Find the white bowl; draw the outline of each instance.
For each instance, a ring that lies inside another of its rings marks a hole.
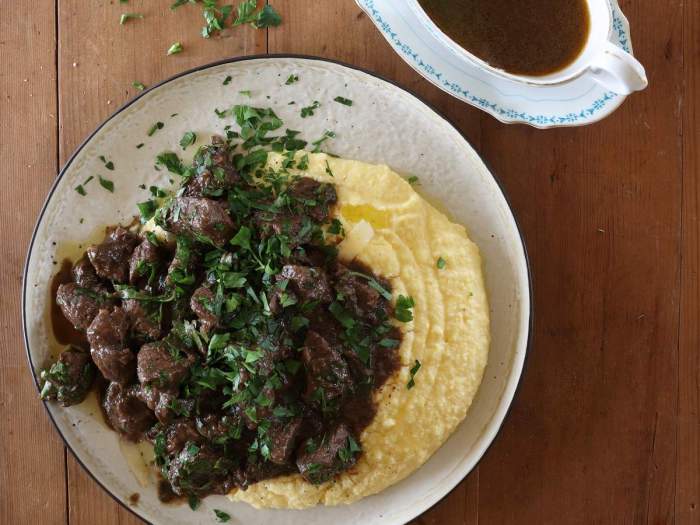
[[[302,130],[307,139],[319,138],[325,129],[333,129],[338,137],[326,143],[326,150],[348,158],[388,164],[401,173],[419,175],[421,193],[467,227],[483,253],[492,319],[492,347],[482,386],[464,422],[450,439],[422,468],[394,487],[349,506],[321,507],[303,511],[260,510],[219,497],[209,497],[195,514],[186,506],[161,505],[153,485],[142,486],[123,458],[118,436],[106,427],[94,402],[65,409],[47,402],[46,409],[66,443],[81,463],[110,494],[144,519],[154,523],[212,523],[212,508],[227,510],[233,517],[232,523],[259,524],[394,524],[407,522],[440,500],[474,467],[499,430],[518,385],[527,348],[531,312],[528,268],[524,246],[511,210],[499,186],[480,158],[454,127],[417,98],[389,82],[350,67],[318,59],[295,57],[249,57],[208,65],[167,80],[127,104],[106,121],[77,149],[58,177],[39,216],[26,263],[22,304],[24,335],[30,364],[35,377],[57,349],[48,315],[51,300],[49,286],[63,247],[95,239],[95,233],[108,224],[128,222],[135,213],[135,204],[148,196],[138,185],[167,184],[167,174],[152,169],[154,156],[164,150],[174,150],[185,131],[193,130],[203,141],[232,120],[222,121],[213,111],[239,103],[273,107],[289,128]],[[90,175],[102,174],[116,183],[113,195],[92,181],[84,198],[73,189]],[[316,99],[322,103],[315,116],[301,120],[298,110]],[[145,133],[158,120],[166,125],[150,138]],[[105,171],[100,154],[115,162],[115,171]],[[352,108],[332,101],[338,95],[354,100]],[[130,506],[127,499],[136,492],[141,495],[137,506]],[[289,86],[284,83],[290,74],[298,74],[299,82]],[[222,83],[228,74],[234,79],[228,86]],[[251,97],[238,93],[250,89]]]

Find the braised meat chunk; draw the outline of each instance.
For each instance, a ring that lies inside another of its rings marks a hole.
[[[296,181],[290,186],[289,191],[290,195],[295,199],[301,202],[305,209],[306,213],[316,222],[320,223],[324,222],[328,219],[331,206],[335,204],[337,200],[337,195],[333,185],[319,182],[313,179],[304,177]]]
[[[130,440],[137,441],[141,439],[146,431],[156,422],[152,412],[139,399],[137,394],[138,388],[135,384],[127,388],[117,383],[111,383],[107,388],[102,403],[102,407],[107,420],[112,428]]]
[[[193,274],[198,262],[198,258],[197,254],[194,250],[194,244],[190,238],[185,236],[178,236],[176,240],[176,247],[175,254],[167,270],[167,276],[165,281],[168,286],[181,285],[188,286],[194,284],[194,278]]]
[[[134,299],[125,299],[122,303],[122,308],[126,313],[133,333],[145,336],[149,339],[154,340],[160,338],[162,334],[161,325],[161,310],[160,305],[141,301]]]
[[[296,265],[284,265],[281,271],[277,278],[279,281],[288,280],[289,286],[303,302],[318,301],[325,304],[330,303],[333,299],[332,292],[326,272],[321,268]]]
[[[180,385],[189,374],[195,358],[182,350],[172,337],[160,341],[142,346],[137,356],[137,376],[141,386],[140,397],[155,414],[160,422],[166,424],[180,416],[189,416],[194,406],[194,400],[183,400],[179,398]]]
[[[72,272],[73,280],[79,287],[91,289],[99,287],[101,284],[100,279],[97,275],[93,266],[88,257],[84,256],[74,264],[72,268]]]
[[[222,203],[208,198],[180,197],[174,200],[167,215],[167,229],[175,234],[188,236],[198,241],[209,243],[217,247],[223,247],[234,235],[234,224]]]
[[[219,321],[219,316],[216,312],[215,294],[209,287],[202,286],[196,290],[192,295],[190,303],[190,307],[195,314],[199,319],[201,323],[203,332],[208,333],[218,325]]]
[[[273,425],[268,432],[270,439],[270,461],[276,464],[283,465],[289,464],[292,459],[293,455],[302,436],[304,422],[302,418],[298,417],[282,424]]]
[[[241,488],[245,489],[249,485],[263,480],[297,472],[296,466],[278,464],[262,459],[250,459],[247,463],[243,472],[242,477]]]
[[[254,222],[262,237],[266,239],[275,236],[283,236],[290,247],[295,248],[311,241],[314,231],[314,224],[310,218],[300,215],[285,211],[280,213],[260,212],[256,212],[253,217]]]
[[[177,394],[168,391],[164,391],[154,386],[148,384],[140,386],[136,389],[136,394],[141,401],[154,413],[159,422],[165,425],[169,424],[178,417],[187,417],[191,416],[195,403],[192,399],[185,400],[178,398]]]
[[[150,240],[145,239],[135,248],[131,255],[129,263],[129,280],[131,284],[136,284],[141,278],[149,283],[153,282],[157,277],[157,271],[161,261],[157,247]]]
[[[193,421],[189,419],[181,419],[173,422],[165,428],[165,449],[168,454],[176,454],[182,450],[187,443],[193,443],[197,444],[204,441],[203,437],[199,434]]]
[[[75,283],[59,284],[56,297],[56,301],[65,317],[73,326],[76,330],[83,331],[87,330],[91,323],[102,307],[108,306],[111,302],[109,296],[98,289],[82,287]]]
[[[176,456],[170,464],[168,472],[168,479],[175,493],[179,495],[191,494],[197,496],[209,494],[227,494],[237,483],[238,472],[234,461],[219,453],[214,449],[206,445],[199,446],[194,442],[188,442]]]
[[[42,387],[41,392],[41,398],[47,400],[57,400],[62,406],[69,406],[81,403],[87,395],[95,377],[95,368],[88,353],[75,346],[70,346],[61,353],[57,362],[48,369],[41,372]]]
[[[201,147],[193,159],[193,163],[196,173],[185,185],[185,196],[202,197],[221,197],[225,190],[229,190],[239,184],[241,179],[231,160],[231,155],[226,146],[220,138],[215,136],[211,145]]]
[[[104,240],[101,244],[90,246],[87,250],[87,256],[94,267],[97,274],[101,277],[119,283],[127,282],[129,275],[129,270],[130,258],[132,253],[139,241],[137,237],[126,229],[120,226],[108,230],[107,234]]]
[[[309,439],[303,444],[297,457],[297,465],[302,476],[311,483],[319,484],[329,480],[338,473],[348,469],[354,465],[360,448],[347,426],[341,423],[324,435]]]
[[[353,387],[353,381],[347,364],[338,350],[332,347],[325,339],[315,332],[309,330],[302,351],[302,358],[306,372],[306,390],[304,395],[307,401],[321,405],[332,402],[344,397],[350,393]]]
[[[209,441],[217,445],[223,445],[241,437],[242,427],[240,413],[236,414],[227,414],[221,415],[209,414],[196,420],[196,426],[198,433]]]
[[[169,341],[166,340],[147,344],[142,347],[137,356],[137,374],[139,382],[143,385],[148,385],[161,391],[177,392],[182,381],[186,378],[193,363],[194,358]]]
[[[375,280],[371,281],[365,277],[358,275],[359,272],[355,272],[351,271],[345,266],[338,264],[336,270],[335,291],[343,297],[344,306],[349,309],[356,316],[369,320],[372,324],[376,324],[388,318],[389,314],[389,304],[377,289],[377,287],[373,287],[369,282],[373,282],[380,286],[382,285]]]
[[[127,316],[122,308],[111,308],[109,309],[101,309],[90,325],[87,331],[87,339],[90,344],[92,359],[102,374],[107,380],[122,384],[128,384],[134,376],[136,365],[136,360],[134,354],[126,345],[129,324]]]

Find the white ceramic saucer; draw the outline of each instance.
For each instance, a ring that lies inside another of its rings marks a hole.
[[[168,172],[153,169],[155,155],[166,150],[183,152],[178,144],[185,131],[195,131],[201,144],[228,124],[236,125],[232,118],[220,119],[214,111],[240,104],[274,108],[289,129],[301,130],[306,140],[320,138],[325,130],[333,130],[337,136],[324,144],[324,150],[349,158],[390,165],[401,173],[419,176],[419,191],[465,226],[481,249],[491,312],[492,344],[483,382],[467,417],[447,442],[419,470],[395,486],[348,506],[318,507],[303,511],[257,510],[244,503],[233,503],[220,496],[206,498],[196,513],[186,506],[161,505],[153,483],[139,484],[140,475],[128,467],[117,435],[105,426],[98,405],[86,402],[66,409],[47,402],[48,412],[66,443],[84,467],[115,498],[150,523],[171,525],[215,523],[213,509],[223,509],[232,516],[231,525],[404,524],[440,500],[474,467],[498,432],[517,388],[527,348],[530,320],[529,274],[523,242],[503,192],[475,151],[452,125],[418,99],[393,84],[359,70],[320,59],[273,56],[235,59],[202,67],[161,83],[121,108],[88,137],[64,167],[44,204],[31,242],[25,270],[22,309],[24,334],[32,373],[36,376],[60,347],[55,342],[48,313],[51,302],[50,283],[65,247],[96,240],[105,224],[128,223],[136,211],[136,204],[147,199],[149,193],[138,185],[168,186]],[[95,179],[86,185],[87,177],[101,175],[114,182],[114,194],[104,190]],[[320,104],[313,117],[300,118],[300,109],[318,99]],[[352,108],[333,101],[338,95],[354,100]],[[106,171],[101,155],[114,162],[114,171]],[[165,124],[150,137],[146,132],[157,122]],[[140,493],[138,505],[129,505],[129,495]],[[87,196],[80,196],[74,188],[84,183]],[[287,86],[285,81],[293,73],[299,81]]]
[[[359,6],[364,10],[396,52],[421,75],[444,91],[490,114],[504,123],[523,123],[539,128],[587,125],[602,119],[619,107],[626,97],[609,91],[585,75],[565,83],[548,86],[527,85],[496,76],[459,58],[445,47],[444,43],[424,26],[407,2],[399,0],[356,0]],[[632,53],[629,25],[616,0],[610,0],[613,8],[613,34],[612,41],[628,52]]]

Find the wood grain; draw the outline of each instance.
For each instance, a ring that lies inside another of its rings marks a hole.
[[[519,395],[500,434],[480,464],[449,496],[414,522],[425,525],[528,523],[698,523],[700,519],[700,375],[699,282],[700,118],[700,1],[679,0],[620,2],[633,27],[635,51],[647,68],[651,87],[631,98],[610,118],[586,128],[540,131],[522,126],[506,126],[439,91],[400,60],[352,0],[270,0],[284,18],[283,25],[268,32],[239,28],[209,42],[198,35],[202,23],[198,7],[186,6],[171,13],[168,0],[130,0],[128,10],[146,15],[120,27],[119,14],[128,9],[116,1],[48,0],[32,3],[4,0],[0,6],[0,152],[11,184],[1,185],[0,236],[7,253],[0,272],[0,349],[0,427],[4,440],[0,452],[0,523],[141,523],[108,496],[64,450],[39,401],[26,367],[19,325],[19,288],[27,242],[37,213],[57,168],[92,129],[134,94],[133,80],[149,85],[186,69],[229,56],[263,52],[313,54],[348,62],[376,72],[414,91],[454,121],[504,184],[525,235],[533,269],[536,319],[533,345]],[[169,57],[164,53],[175,40],[183,43],[186,52]]]
[[[649,17],[651,4],[622,3],[636,33],[635,50],[649,73],[650,89],[627,100],[621,110],[594,126],[541,133],[520,127],[503,127],[489,120],[484,121],[481,152],[504,178],[516,210],[520,210],[534,273],[536,325],[526,378],[505,427],[481,464],[479,516],[484,523],[668,523],[673,522],[676,459],[680,216],[682,177],[679,107],[683,86],[681,75],[681,2],[666,2],[664,18]]]
[[[0,156],[3,160],[3,182],[0,186],[0,242],[3,247],[3,258],[0,273],[0,423],[0,523],[66,523],[66,510],[64,451],[60,438],[53,427],[40,401],[27,365],[21,333],[20,304],[23,265],[27,247],[38,212],[56,172],[56,139],[57,135],[55,73],[55,12],[52,0],[30,3],[15,1],[0,6],[0,113],[3,122],[0,128]],[[46,480],[51,480],[52,491],[44,491]]]
[[[700,1],[684,3],[683,20],[683,64],[684,94],[680,107],[683,130],[682,137],[683,190],[682,211],[682,246],[679,360],[678,368],[679,382],[678,442],[676,484],[675,515],[678,524],[694,524],[700,522],[700,434],[700,360],[698,356],[700,345],[700,328],[698,322],[700,315],[700,230],[698,222],[700,214],[700,95]]]

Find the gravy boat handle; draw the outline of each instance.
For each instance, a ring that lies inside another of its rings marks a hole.
[[[628,95],[633,92],[642,90],[647,87],[648,83],[644,67],[634,57],[611,42],[607,41],[604,46],[602,52],[594,58],[588,69],[593,79],[603,86],[617,94]]]

